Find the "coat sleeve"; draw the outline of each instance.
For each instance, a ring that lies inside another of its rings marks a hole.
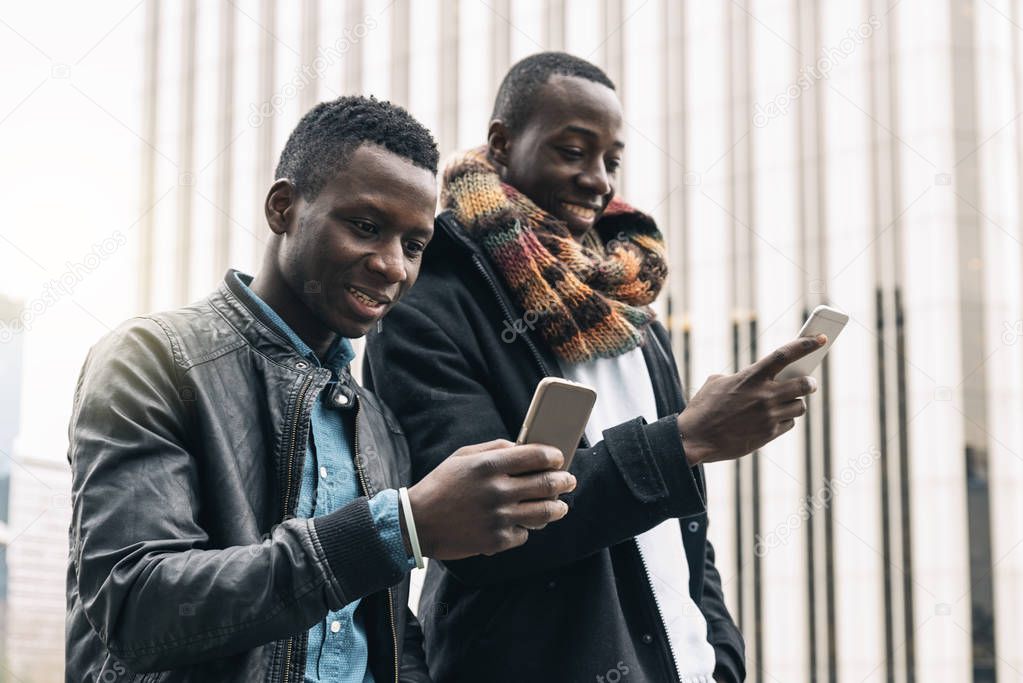
[[[316,520],[292,519],[276,526],[262,543],[224,548],[214,546],[200,522],[200,448],[189,444],[189,414],[178,388],[184,386],[166,334],[158,323],[144,319],[128,323],[94,346],[82,370],[69,429],[73,503],[70,558],[85,616],[109,652],[133,672],[175,669],[226,656],[304,631],[331,610],[400,581],[405,572],[394,565],[374,526],[366,497]]]
[[[563,566],[648,530],[668,517],[683,518],[705,512],[705,505],[695,477],[684,457],[674,415],[646,425],[640,417],[605,431],[601,442],[577,452],[570,467],[578,482],[575,491],[563,497],[571,509],[565,518],[531,533],[525,545],[493,556],[478,556],[444,564],[451,573],[470,586],[496,583]],[[515,439],[505,426],[493,396],[500,388],[488,386],[485,368],[470,355],[474,341],[469,330],[445,331],[433,317],[403,301],[390,311],[382,327],[368,338],[364,380],[399,417],[410,447],[415,481],[422,478],[459,447],[500,438]]]

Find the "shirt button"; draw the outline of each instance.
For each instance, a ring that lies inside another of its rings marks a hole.
[[[327,469],[325,466],[321,466],[319,470],[320,477],[324,479],[328,478],[327,477]]]
[[[303,370],[307,369],[309,367],[308,363],[303,361],[300,361],[295,364],[296,369]]]
[[[643,643],[648,644],[652,643],[653,638],[651,634],[643,634],[641,638]]]
[[[341,630],[341,625],[340,621],[335,620],[330,624],[330,629],[332,633],[337,633]]]
[[[688,525],[688,529],[690,532],[694,532],[698,531],[699,527],[699,523],[695,521],[691,521]]]
[[[349,403],[349,399],[346,395],[342,393],[338,393],[335,399],[335,403],[340,406],[344,406]]]

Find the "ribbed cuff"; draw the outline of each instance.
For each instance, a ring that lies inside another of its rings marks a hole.
[[[322,549],[344,602],[348,603],[400,582],[408,572],[397,567],[392,557],[392,550],[381,536],[375,524],[368,499],[361,497],[335,511],[312,519],[313,530]]]

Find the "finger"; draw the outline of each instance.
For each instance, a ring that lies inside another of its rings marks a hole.
[[[772,353],[758,361],[751,368],[752,374],[761,377],[772,378],[788,365],[802,357],[808,355],[828,342],[826,335],[821,334],[814,337],[801,337],[779,347]]]
[[[511,477],[511,483],[508,489],[511,499],[517,502],[546,498],[553,498],[573,490],[576,485],[576,478],[568,472],[557,470],[548,470],[546,471],[520,475]]]
[[[565,516],[569,509],[567,504],[560,500],[525,501],[516,505],[509,517],[514,523],[527,528],[540,528]]]
[[[496,471],[513,475],[546,470],[560,470],[565,462],[561,450],[551,446],[539,444],[509,446],[494,456],[495,460],[494,465]]]
[[[818,387],[816,379],[811,376],[804,376],[778,382],[774,390],[776,398],[783,401],[790,401],[800,397],[808,395],[817,391]]]
[[[779,420],[789,421],[802,416],[806,413],[806,403],[801,397],[785,403],[778,409],[777,414]]]
[[[789,419],[779,423],[775,435],[776,437],[789,431],[795,426],[795,419]]]
[[[514,443],[506,439],[496,439],[491,441],[483,443],[468,445],[458,449],[454,453],[454,455],[467,455],[495,450],[514,446]]]

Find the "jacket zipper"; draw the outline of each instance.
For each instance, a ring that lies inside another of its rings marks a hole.
[[[297,430],[306,394],[315,374],[311,372],[307,374],[300,388],[293,419],[287,464],[287,483],[282,504],[282,519],[287,518],[288,504],[291,492],[294,460],[296,450]],[[293,640],[290,636],[287,640],[282,683],[288,683],[290,676],[290,670],[293,648]]]
[[[650,593],[656,609],[662,630],[665,636],[675,673],[681,681],[681,675],[678,669],[677,659],[671,639],[665,624],[662,610],[655,590],[650,575],[642,550],[639,546],[638,540],[634,538],[634,543],[650,589]],[[656,335],[651,330],[648,335],[648,339],[657,349],[658,355],[665,364],[666,369],[670,370],[670,360]]]
[[[662,631],[665,637],[675,674],[680,680],[680,676],[675,651],[666,627],[661,607],[655,591],[645,559],[642,550],[639,546],[637,539],[633,538],[643,571],[650,589],[650,594],[655,605]]]
[[[356,407],[354,422],[354,458],[358,476],[364,495],[370,496],[359,451],[359,417],[361,410],[361,400]],[[394,603],[391,588],[387,589],[388,606],[393,648],[394,682],[399,683],[399,672],[398,647]]]

